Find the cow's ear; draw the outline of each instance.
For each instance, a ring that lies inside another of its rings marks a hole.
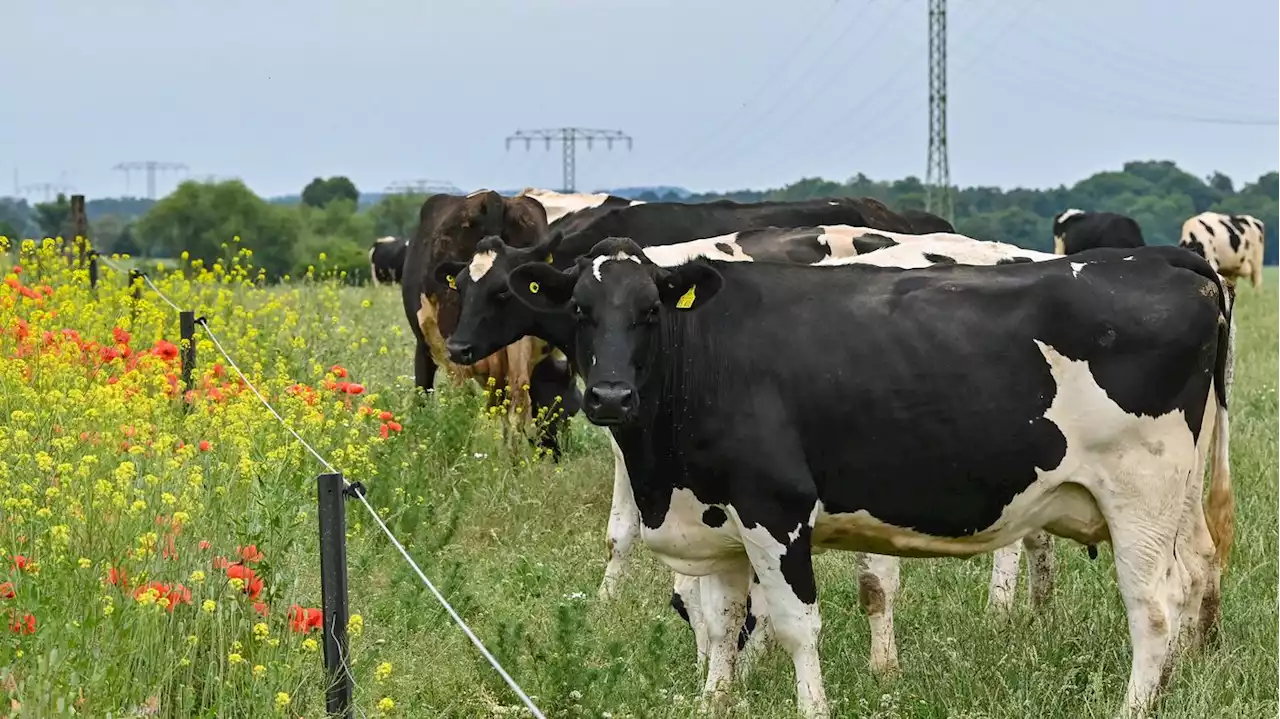
[[[723,277],[719,272],[709,265],[702,262],[693,262],[664,271],[656,279],[660,298],[664,304],[673,305],[677,310],[686,311],[704,307],[719,291],[723,285]]]
[[[439,284],[447,286],[451,290],[456,291],[457,287],[456,280],[459,273],[468,266],[464,263],[455,261],[446,261],[437,266],[434,274],[434,278]]]
[[[508,284],[511,291],[519,300],[534,310],[543,311],[551,311],[563,308],[571,298],[577,278],[576,267],[562,272],[544,262],[538,261],[521,265],[511,272],[508,278]]]

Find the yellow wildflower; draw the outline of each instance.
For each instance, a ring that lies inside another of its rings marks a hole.
[[[363,628],[363,619],[361,614],[354,614],[350,616],[348,623],[348,629],[349,633],[355,636],[359,636],[362,632]]]

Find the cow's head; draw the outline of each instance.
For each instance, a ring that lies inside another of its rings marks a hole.
[[[671,268],[662,268],[649,261],[636,243],[626,238],[604,238],[572,267],[562,272],[544,263],[525,264],[511,273],[508,284],[514,296],[538,311],[571,311],[576,321],[575,348],[577,366],[587,373],[583,413],[596,425],[620,425],[636,418],[640,408],[640,388],[645,385],[661,345],[662,333],[679,319],[672,314],[699,310],[706,305],[722,287],[722,275],[705,262],[698,260]]]
[[[559,244],[559,235],[529,248],[512,247],[497,236],[488,236],[477,244],[475,253],[468,263],[448,261],[436,266],[435,281],[459,296],[461,308],[457,326],[445,345],[451,360],[460,364],[470,364],[518,340],[531,332],[536,320],[530,307],[520,302],[511,301],[512,294],[508,286],[508,277],[515,268],[528,263],[550,262]]]

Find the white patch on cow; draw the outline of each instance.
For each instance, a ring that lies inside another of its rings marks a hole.
[[[909,269],[933,266],[937,263],[927,258],[925,254],[938,254],[953,258],[958,264],[973,265],[993,265],[1002,259],[1025,258],[1036,262],[1054,259],[1055,255],[1025,249],[1005,243],[981,241],[952,233],[934,233],[922,235],[909,235],[868,230],[854,235],[879,234],[895,240],[899,244],[864,254],[842,257],[827,257],[814,265],[832,267],[859,264]]]
[[[1069,262],[1072,271],[1073,277],[1078,277],[1081,270],[1085,267],[1085,263]]]
[[[468,267],[468,273],[473,281],[480,281],[494,265],[496,258],[496,252],[492,250],[475,253]]]
[[[635,503],[624,456],[611,432],[606,431],[614,458],[614,480],[610,512],[607,528],[607,545],[609,556],[604,577],[598,591],[599,599],[609,600],[616,596],[617,584],[625,569],[626,562],[639,531],[640,520],[639,511]]]
[[[1069,218],[1085,214],[1086,213],[1082,210],[1074,208],[1070,208],[1059,214],[1057,218],[1055,218],[1055,223],[1059,223],[1063,222]]]
[[[394,242],[398,239],[394,236],[385,236],[375,240],[375,244],[384,244]]]
[[[489,191],[483,188],[472,192],[465,196],[468,198],[472,198]]]
[[[1130,255],[1123,258],[1123,261],[1132,261],[1135,259],[1134,256]]]
[[[817,227],[821,232],[818,238],[818,242],[828,247],[828,257],[835,258],[854,256],[857,252],[853,245],[853,239],[868,233],[868,228],[850,226],[846,225],[822,225]]]
[[[840,205],[839,204],[839,202],[837,201],[828,201],[828,204],[832,206]]]
[[[547,222],[551,223],[569,214],[601,205],[610,197],[607,193],[562,193],[546,189],[526,188],[519,195],[531,197],[543,205],[547,215]]]
[[[731,262],[750,262],[754,259],[745,253],[737,241],[738,232],[724,235],[668,245],[651,246],[643,248],[643,252],[650,261],[661,267],[673,267],[685,264],[694,259],[700,257],[712,260]],[[731,252],[727,253],[716,245],[729,245]]]
[[[675,572],[695,576],[712,574],[731,566],[742,558],[742,541],[734,524],[727,521],[719,527],[712,528],[703,522],[703,514],[712,506],[702,502],[687,488],[674,488],[672,493],[670,505],[661,525],[655,529],[641,524],[641,535],[646,546],[665,564]]]
[[[593,275],[598,282],[602,282],[601,268],[604,263],[608,261],[624,261],[628,260],[636,262],[638,264],[642,264],[640,259],[633,255],[621,251],[612,255],[594,257],[592,269]]]

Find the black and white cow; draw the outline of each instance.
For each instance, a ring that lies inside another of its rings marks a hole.
[[[818,655],[819,618],[811,546],[913,557],[974,556],[1011,543],[1040,528],[1084,544],[1112,541],[1118,582],[1128,614],[1133,657],[1124,710],[1143,712],[1155,698],[1182,630],[1215,627],[1220,577],[1201,499],[1206,449],[1226,410],[1223,383],[1229,313],[1220,279],[1207,262],[1177,248],[1098,249],[1061,259],[983,267],[951,264],[915,269],[852,266],[837,270],[784,264],[691,262],[671,269],[656,266],[628,239],[608,238],[566,272],[536,261],[513,270],[508,282],[513,297],[539,311],[572,310],[575,364],[588,370],[583,412],[595,424],[609,427],[625,459],[646,545],[677,573],[703,576],[712,650],[702,699],[718,704],[732,676],[750,576],[758,576],[775,636],[794,659],[798,707],[807,718],[829,715]]]
[[[371,271],[371,283],[375,285],[382,283],[400,283],[402,278],[404,262],[409,240],[392,236],[387,236],[376,239],[370,249],[369,256]]]
[[[1132,248],[1144,246],[1145,242],[1139,224],[1128,216],[1111,212],[1088,212],[1073,208],[1064,211],[1055,217],[1053,222],[1054,252],[1058,255],[1068,255],[1094,248]]]
[[[1191,250],[1205,259],[1234,286],[1238,278],[1245,277],[1249,278],[1254,288],[1260,288],[1262,281],[1263,258],[1265,246],[1265,225],[1261,220],[1249,215],[1232,215],[1215,212],[1203,212],[1185,221],[1181,229],[1180,246]]]
[[[817,265],[862,263],[893,267],[923,267],[938,264],[994,264],[1048,260],[1056,256],[1001,243],[983,242],[951,233],[908,235],[861,227],[826,226],[814,228],[766,228],[682,243],[643,248],[645,257],[659,266],[678,266],[697,256],[727,262],[760,261],[809,263],[818,257]],[[463,306],[454,340],[483,352],[526,334],[544,339],[557,348],[571,352],[573,323],[566,313],[534,313],[518,303],[508,302],[507,276],[515,266],[544,258],[555,251],[560,240],[554,238],[532,249],[514,249],[494,239],[482,242],[470,267],[455,263],[441,268],[453,278]],[[881,674],[897,667],[892,615],[899,574],[896,558],[871,555],[858,558],[860,598],[872,629],[871,667]],[[620,449],[614,442],[615,474],[608,530],[609,559],[599,595],[607,600],[613,594],[639,530],[639,521]],[[1011,609],[1017,582],[1021,544],[1015,543],[995,551],[988,604],[995,611]],[[1046,534],[1040,531],[1026,536],[1032,607],[1041,607],[1052,593],[1052,547]],[[700,664],[706,657],[706,632],[697,579],[677,574],[671,604],[694,630]],[[740,644],[759,635],[751,631],[757,624],[749,603]],[[752,642],[750,656],[762,642]],[[813,245],[825,248],[823,252],[812,252]],[[763,615],[759,626],[768,629]]]
[[[597,207],[623,207],[646,203],[638,200],[633,200],[605,193],[562,193],[544,189],[526,188],[517,195],[530,197],[542,204],[546,211],[548,224],[553,225],[558,220],[569,215]]]

